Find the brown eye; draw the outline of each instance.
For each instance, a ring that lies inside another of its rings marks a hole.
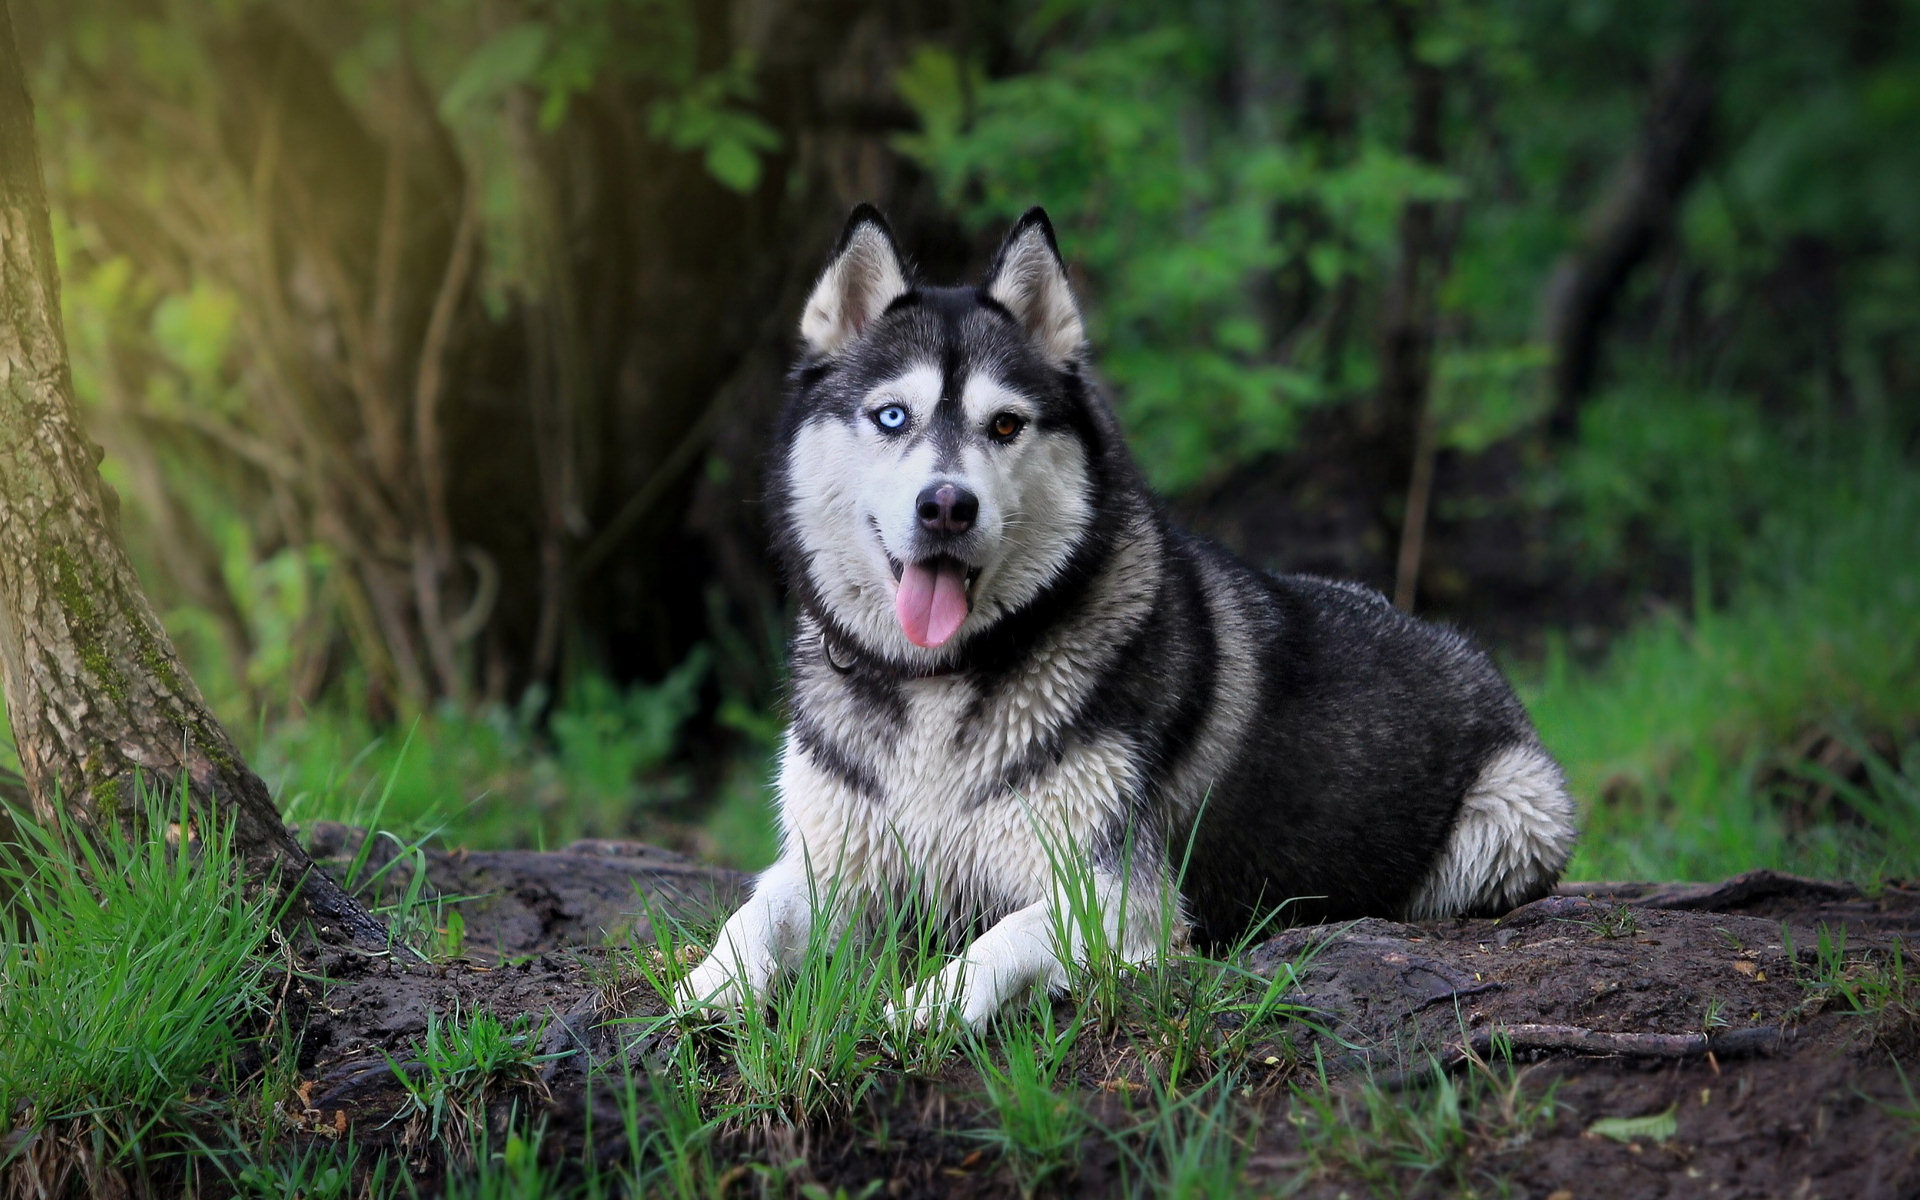
[[[990,435],[995,441],[1004,443],[1010,441],[1019,434],[1026,424],[1024,419],[1012,413],[1003,412],[995,416],[990,423]]]

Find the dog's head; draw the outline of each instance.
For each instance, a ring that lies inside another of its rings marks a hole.
[[[800,327],[803,349],[785,416],[783,451],[769,475],[769,518],[792,582],[819,616],[870,655],[912,670],[939,667],[988,630],[1030,607],[1086,565],[1089,548],[1099,541],[1103,485],[1118,449],[1111,415],[1084,380],[1084,328],[1048,219],[1037,207],[1016,223],[978,287],[939,288],[916,285],[878,211],[856,208],[804,310]]]

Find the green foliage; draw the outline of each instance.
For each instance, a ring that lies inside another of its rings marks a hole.
[[[700,73],[694,8],[684,3],[649,3],[632,0],[568,0],[544,10],[546,19],[519,21],[490,36],[463,61],[441,96],[441,112],[450,119],[489,117],[501,99],[517,88],[530,87],[542,96],[538,122],[547,131],[559,128],[575,98],[609,82],[647,82],[665,92],[648,110],[648,132],[677,149],[701,152],[708,172],[734,191],[751,192],[759,182],[762,155],[781,147],[779,134],[748,107],[756,98],[754,62],[741,54],[718,70]]]
[[[750,193],[758,186],[762,170],[762,156],[781,147],[782,140],[774,128],[742,106],[755,98],[751,59],[741,56],[726,68],[691,83],[680,95],[658,101],[649,112],[649,131],[677,149],[702,151],[707,170],[715,179],[738,193]]]
[[[579,676],[548,721],[559,770],[573,782],[598,794],[618,796],[629,791],[640,774],[668,763],[674,755],[682,725],[697,711],[699,689],[706,679],[712,654],[702,645],[658,684],[620,689],[600,675],[590,673]]]
[[[1007,221],[1041,197],[1068,241],[1070,258],[1093,282],[1088,314],[1103,370],[1119,389],[1133,433],[1158,481],[1172,487],[1192,484],[1229,463],[1287,443],[1301,408],[1322,399],[1325,387],[1311,372],[1260,360],[1266,338],[1247,287],[1252,272],[1277,269],[1283,258],[1268,215],[1283,194],[1311,187],[1312,168],[1275,147],[1250,147],[1219,135],[1196,146],[1184,134],[1207,119],[1195,93],[1206,75],[1207,47],[1176,26],[1054,54],[1036,73],[988,82],[973,66],[939,50],[925,49],[900,72],[899,89],[923,113],[924,132],[898,143],[932,170],[947,197],[977,226]]]
[[[276,916],[274,899],[243,892],[230,825],[189,818],[185,788],[155,788],[141,780],[132,803],[153,835],[141,838],[113,823],[92,843],[70,819],[50,832],[22,813],[13,821],[22,841],[0,844],[0,891],[11,891],[19,920],[0,929],[0,1121],[38,1123],[86,1113],[135,1125],[160,1115],[237,1054],[249,1023],[266,1011],[264,950]]]
[[[990,227],[1043,200],[1061,229],[1068,259],[1083,275],[1097,356],[1152,477],[1172,491],[1204,484],[1268,453],[1294,447],[1313,408],[1367,403],[1379,380],[1378,345],[1365,331],[1403,259],[1403,217],[1412,204],[1437,206],[1453,225],[1439,299],[1445,318],[1435,354],[1434,410],[1444,444],[1477,450],[1523,429],[1541,415],[1543,350],[1531,342],[1533,293],[1516,287],[1516,277],[1542,278],[1565,225],[1542,213],[1543,197],[1516,194],[1513,166],[1498,157],[1512,131],[1446,107],[1447,161],[1429,163],[1408,146],[1409,74],[1379,9],[1340,3],[1307,5],[1283,19],[1266,5],[1230,2],[1171,21],[1153,5],[1049,4],[1023,26],[1021,41],[1039,47],[1030,70],[994,79],[951,50],[925,47],[899,71],[898,88],[921,118],[921,130],[897,143],[940,181],[943,198],[976,227]],[[1496,4],[1447,4],[1418,11],[1415,53],[1478,89],[1495,84],[1523,92],[1530,120],[1541,88],[1518,41],[1528,19]]]
[[[695,711],[697,693],[708,676],[710,653],[699,647],[661,683],[620,688],[599,675],[582,675],[565,691],[542,732],[538,718],[542,696],[533,692],[518,707],[494,706],[467,713],[450,705],[420,719],[406,735],[382,730],[366,714],[327,708],[262,730],[248,757],[278,798],[289,822],[328,820],[395,832],[408,841],[457,827],[460,844],[472,847],[558,845],[585,836],[617,836],[638,831],[688,792],[688,775],[676,762],[683,725]],[[741,827],[752,830],[751,813],[741,814]]]
[[[1601,0],[1568,10],[1496,0],[1420,5],[1232,0],[1175,13],[1138,1],[1063,0],[1023,14],[1005,34],[907,48],[893,75],[918,124],[895,144],[929,174],[942,209],[984,239],[1036,201],[1054,214],[1132,443],[1159,484],[1206,495],[1276,450],[1312,454],[1323,422],[1366,439],[1383,434],[1381,354],[1414,204],[1432,208],[1437,242],[1427,260],[1434,310],[1429,419],[1459,458],[1516,446],[1525,473],[1513,497],[1474,501],[1546,526],[1539,553],[1608,587],[1671,593],[1674,561],[1692,566],[1693,611],[1657,613],[1593,670],[1584,646],[1530,667],[1544,730],[1592,807],[1576,873],[1715,874],[1766,863],[1818,870],[1899,870],[1914,860],[1913,769],[1897,751],[1834,789],[1863,828],[1785,813],[1776,755],[1811,726],[1912,737],[1915,596],[1913,346],[1920,330],[1920,154],[1908,133],[1920,108],[1920,26],[1902,17],[1863,40],[1848,20],[1808,23],[1781,6],[1695,7]],[[217,128],[211,68],[252,5],[179,2],[136,13],[107,0],[51,8],[44,53],[33,66],[78,394],[105,445],[133,549],[202,688],[231,727],[291,709],[260,728],[258,757],[299,819],[350,817],[387,786],[386,820],[407,840],[454,819],[470,844],[556,843],[584,833],[659,833],[668,807],[692,798],[684,711],[712,696],[692,661],[657,689],[619,690],[583,662],[546,724],[528,704],[426,715],[406,756],[390,720],[357,710],[355,695],[376,670],[351,551],[285,505],[300,455],[263,433],[262,416],[314,381],[276,376],[258,325],[286,319],[294,345],[339,335],[322,308],[277,315],[232,265],[246,245],[280,243],[221,155],[183,160],[168,130]],[[690,155],[728,188],[755,190],[779,141],[759,104],[760,62],[713,37],[686,0],[558,0],[475,13],[468,5],[341,5],[316,48],[360,120],[377,132],[396,70],[413,69],[480,201],[487,299],[498,308],[549,303],[535,240],[546,160],[523,153],[543,137],[562,148],[593,104],[631,112],[631,135]],[[1551,352],[1539,339],[1562,265],[1585,250],[1638,146],[1661,79],[1688,62],[1714,98],[1716,133],[1664,239],[1618,299],[1595,392],[1565,445],[1540,444]],[[701,847],[757,867],[772,855],[772,829],[756,760],[727,776]],[[768,751],[778,721],[760,685],[723,688],[723,724]],[[1438,161],[1415,149],[1416,67],[1439,72]],[[179,251],[147,256],[123,233],[130,214],[168,234]],[[277,265],[331,297],[305,258]],[[129,120],[126,95],[166,122]]]
[[[555,278],[551,239],[573,236],[543,170],[611,129],[579,107],[639,111],[614,139],[659,162],[683,154],[724,188],[751,193],[783,138],[760,112],[757,62],[687,0],[526,0],[482,12],[465,3],[333,5],[322,22],[242,0],[176,0],[140,10],[116,0],[78,0],[49,9],[30,65],[53,206],[76,394],[109,455],[104,473],[126,502],[128,542],[206,694],[227,724],[246,724],[262,711],[337,699],[360,680],[391,689],[391,663],[423,649],[405,625],[448,619],[487,587],[453,587],[443,615],[418,614],[406,580],[427,505],[411,478],[377,482],[378,462],[426,474],[427,382],[434,354],[489,355],[523,337],[507,313],[573,309],[575,280]],[[285,155],[271,133],[242,133],[228,121],[282,65],[245,62],[283,36],[289,72],[313,66],[339,89],[301,99],[308,130]],[[453,184],[425,205],[369,183],[368,228],[341,214],[366,197],[321,198],[296,179],[306,167],[365,152]],[[462,212],[462,184],[479,223],[480,250],[460,273],[424,260]],[[464,278],[483,304],[456,303],[444,345],[430,346],[417,307]],[[449,549],[464,579],[489,538],[460,516],[460,544]],[[394,570],[396,608],[363,575],[371,558]],[[472,629],[454,636],[455,672],[478,673]],[[599,410],[600,395],[581,379],[561,402]],[[476,397],[464,387],[439,408],[446,426]],[[397,676],[412,704],[458,688],[412,684]],[[545,354],[578,354],[563,332]],[[550,372],[571,379],[579,368],[566,360]],[[573,537],[588,517],[567,517]]]

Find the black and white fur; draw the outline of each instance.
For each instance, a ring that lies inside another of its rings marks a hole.
[[[949,1006],[975,1025],[1033,985],[1060,986],[1081,945],[1057,945],[1057,848],[1067,847],[1096,886],[1109,943],[1134,962],[1158,952],[1168,903],[1203,941],[1228,939],[1285,901],[1288,920],[1499,913],[1547,892],[1574,844],[1573,803],[1511,689],[1485,655],[1457,633],[1409,618],[1361,585],[1264,573],[1167,523],[1089,377],[1082,321],[1044,212],[1032,210],[1015,226],[978,289],[916,285],[878,212],[856,209],[800,321],[804,355],[794,373],[766,494],[777,554],[801,610],[791,648],[792,714],[777,775],[783,851],[682,989],[688,1007],[728,1008],[761,993],[804,949],[813,920],[848,920],[853,904],[819,914],[816,896],[907,893],[985,931],[909,1000],[919,1020]],[[941,645],[916,644],[894,606],[904,563],[965,566],[966,618]],[[978,502],[963,521],[926,505],[939,487]]]

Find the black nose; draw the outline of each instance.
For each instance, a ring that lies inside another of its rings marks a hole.
[[[916,510],[921,526],[930,532],[948,534],[961,534],[971,527],[978,514],[978,499],[969,491],[950,482],[927,486],[917,497]]]

